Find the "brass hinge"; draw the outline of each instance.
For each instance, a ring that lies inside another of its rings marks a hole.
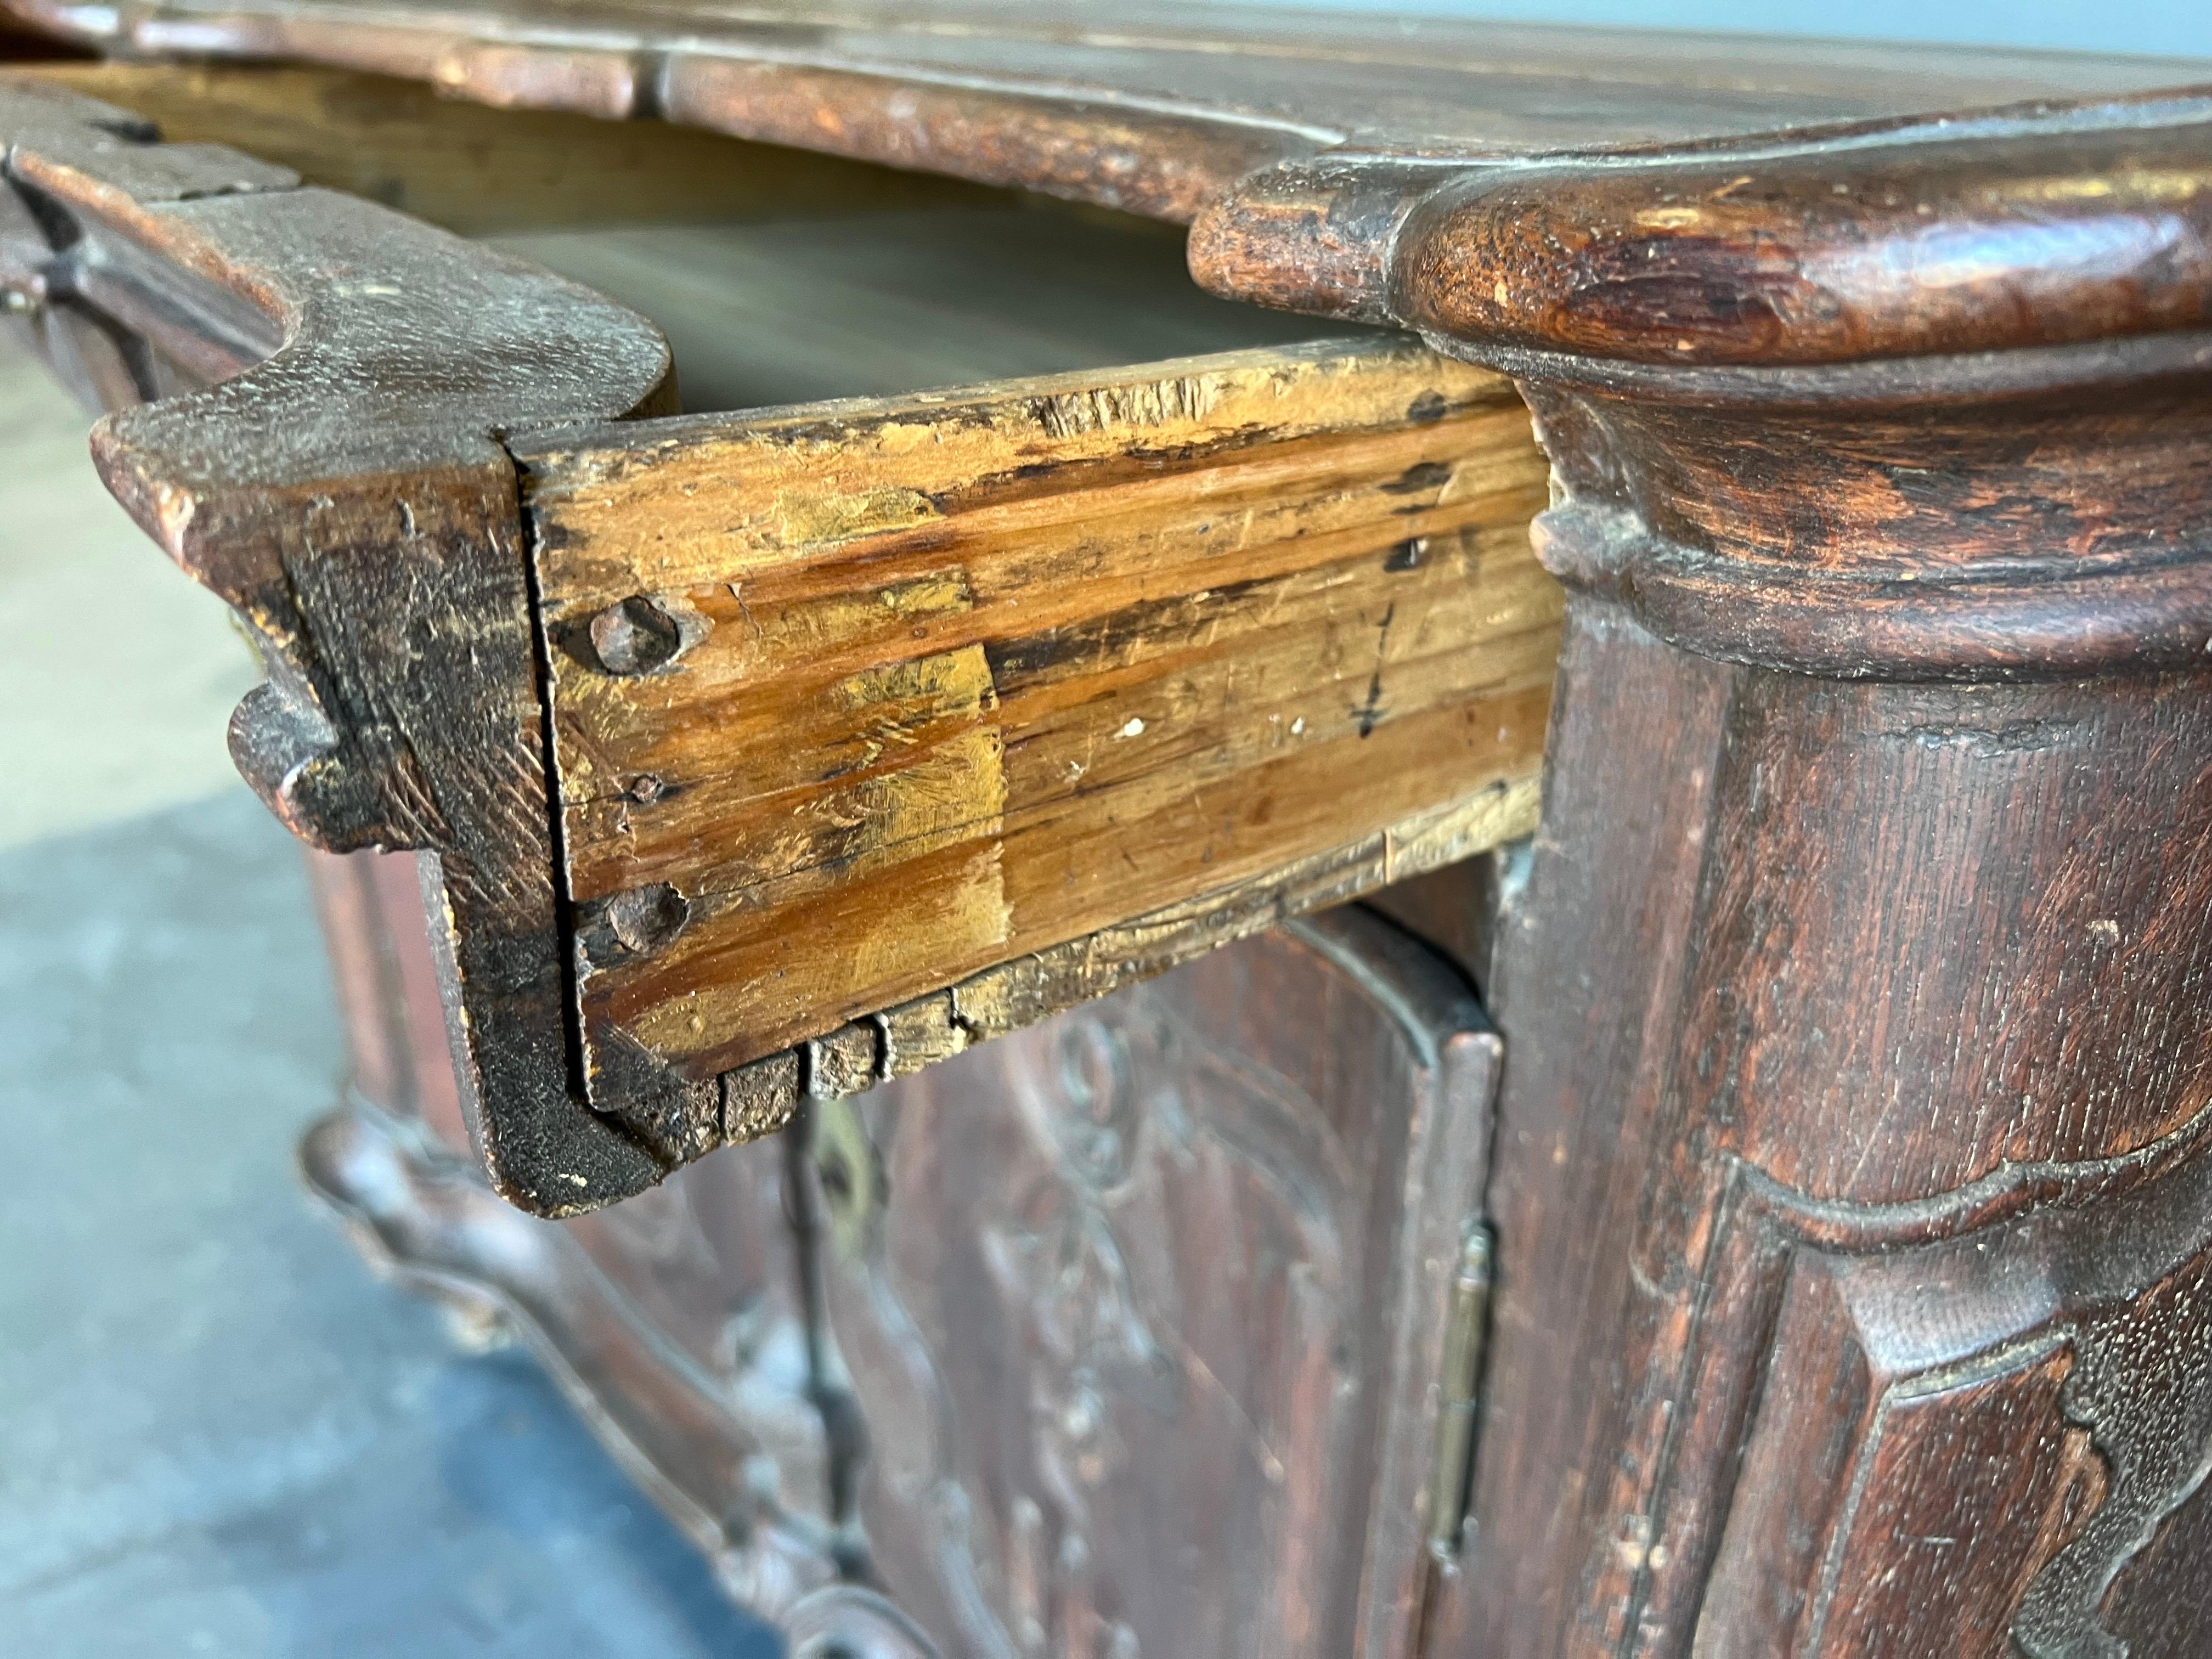
[[[1468,1222],[1451,1285],[1443,1357],[1440,1401],[1434,1442],[1428,1503],[1428,1547],[1438,1562],[1448,1562],[1458,1554],[1466,1525],[1475,1441],[1475,1412],[1487,1330],[1487,1310],[1492,1277],[1492,1240],[1487,1226],[1478,1218]]]

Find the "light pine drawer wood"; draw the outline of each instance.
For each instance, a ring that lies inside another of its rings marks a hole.
[[[902,1073],[1001,1027],[1010,972],[1037,1008],[1074,1000],[1265,921],[1318,866],[1334,872],[1324,896],[1420,872],[1530,828],[1559,610],[1525,534],[1545,483],[1521,403],[1504,379],[1386,337],[1258,351],[938,394],[624,426],[520,447],[549,674],[564,867],[579,929],[576,968],[591,1087],[618,1097],[641,1058],[708,1078],[863,1020],[870,1076]]]

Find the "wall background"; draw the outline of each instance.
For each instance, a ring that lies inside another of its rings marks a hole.
[[[1219,0],[1223,3],[1291,3],[1315,9],[1438,15],[1591,25],[1996,45],[2026,47],[2212,57],[2212,0],[1859,0],[1848,7],[1808,0]]]

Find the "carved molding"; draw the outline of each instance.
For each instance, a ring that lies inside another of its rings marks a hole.
[[[1222,1617],[1182,1551],[1251,1563],[1226,1652],[1339,1655],[1332,1632],[1361,1631],[1351,1650],[1382,1659],[1407,1654],[1423,1583],[1437,1571],[1424,1513],[1452,1267],[1486,1155],[1499,1044],[1457,977],[1407,933],[1352,908],[1258,939],[1027,1030],[952,1066],[858,1099],[817,1103],[799,1140],[715,1159],[617,1209],[560,1224],[516,1213],[412,1127],[360,1103],[316,1126],[301,1147],[302,1169],[374,1261],[529,1340],[619,1460],[714,1560],[732,1595],[783,1628],[796,1656],[1079,1653],[1104,1659],[1179,1650],[1138,1635],[1169,1603]],[[1004,1317],[951,1333],[931,1299],[948,1294]],[[933,1273],[917,1255],[954,1250],[964,1277]],[[981,1183],[948,1212],[944,1178]],[[1297,1010],[1297,1042],[1272,1031]]]
[[[1838,1238],[1843,1206],[1802,1204],[1740,1166],[1719,1202],[1701,1297],[1674,1372],[1651,1376],[1646,1395],[1690,1402],[1656,1462],[1615,1476],[1623,1530],[1599,1545],[1589,1569],[1597,1583],[1617,1578],[1625,1630],[1668,1628],[1678,1597],[1701,1599],[1711,1625],[1699,1652],[1773,1651],[1729,1644],[1745,1607],[1782,1594],[1803,1598],[1764,1608],[1750,1628],[1788,1631],[1790,1656],[1867,1651],[1875,1639],[1915,1652],[2001,1653],[2006,1629],[2033,1659],[2124,1659],[2130,1649],[2106,1627],[2106,1592],[2212,1471],[2212,1159],[2197,1155],[2118,1193],[2095,1189],[1992,1214],[1969,1201],[1929,1205],[1917,1242],[1874,1206],[1849,1243]],[[1949,1228],[1952,1215],[1979,1209],[1979,1225]]]

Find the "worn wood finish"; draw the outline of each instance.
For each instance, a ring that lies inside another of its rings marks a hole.
[[[1644,149],[2040,100],[2094,99],[2205,81],[2204,65],[2170,60],[1668,34],[1175,5],[1160,0],[911,5],[787,0],[722,9],[676,0],[527,0],[455,4],[453,0],[172,0],[118,11],[58,0],[8,0],[9,9],[58,33],[153,54],[225,55],[329,63],[413,78],[504,108],[555,106],[614,118],[649,114],[768,141],[1054,193],[1186,222],[1261,167],[1335,151],[1362,169],[1376,159],[1510,158]]]
[[[1356,906],[1267,935],[852,1104],[816,1108],[810,1133],[831,1247],[826,1308],[871,1445],[857,1499],[878,1580],[947,1653],[1382,1655],[1411,1653],[1431,1574],[1424,1516],[1451,1279],[1487,1153],[1497,1042],[1458,977],[1423,948]],[[1234,1573],[1194,1567],[1233,1558]]]
[[[1217,300],[1188,283],[1179,233],[1156,222],[652,122],[615,123],[555,112],[500,112],[443,97],[417,82],[317,67],[61,62],[21,70],[42,82],[131,107],[175,142],[224,143],[295,172],[303,183],[340,190],[409,212],[583,283],[651,319],[672,342],[687,410],[740,409],[1040,374],[1314,338],[1314,324]]]
[[[217,149],[149,145],[143,125],[45,85],[24,90],[25,126],[55,111],[57,134],[15,147],[23,293],[98,346],[88,379],[108,404],[216,381],[119,417],[95,437],[111,484],[174,556],[269,640],[272,677],[234,725],[239,763],[289,824],[319,846],[420,848],[438,857],[453,956],[450,1009],[472,1118],[503,1194],[544,1214],[587,1209],[787,1117],[801,1092],[861,1088],[1291,915],[1519,834],[1530,820],[1555,601],[1521,533],[1538,483],[1523,415],[1500,380],[1401,346],[1351,344],[885,406],[799,410],[731,429],[659,427],[641,447],[606,427],[531,439],[528,428],[668,402],[665,349],[644,324],[548,277]],[[664,602],[714,640],[661,675],[650,653]],[[923,608],[891,633],[836,616],[883,592]],[[1155,828],[1147,857],[1085,854],[1120,819]],[[659,545],[626,550],[623,512],[661,513]],[[852,744],[889,743],[914,763],[850,771]],[[988,915],[942,871],[961,860],[995,891]],[[278,422],[282,442],[243,442],[227,422]],[[792,926],[817,928],[824,948],[792,954]],[[766,757],[790,775],[734,789]],[[1090,628],[1133,635],[1119,664]],[[939,557],[918,512],[960,544]],[[556,814],[546,775],[557,764],[570,780]],[[774,477],[724,475],[772,455]],[[755,595],[782,636],[766,647]],[[540,675],[562,712],[545,729]]]
[[[1218,291],[1423,329],[1431,341],[1521,378],[1556,470],[1538,550],[1574,590],[1543,835],[1492,980],[1511,1052],[1494,1202],[1503,1261],[1475,1506],[1480,1542],[1435,1610],[1435,1651],[1533,1655],[2185,1653],[2207,1596],[2203,1575],[2146,1572],[2193,1535],[2212,1449],[2212,1389],[2197,1326],[2212,1217],[2201,1205],[2208,929],[2204,641],[2212,638],[2212,567],[2200,534],[2212,359],[2204,317],[2212,103],[2179,94],[1708,145],[1601,167],[1418,168],[1352,157],[1287,163],[1217,198],[1194,229],[1193,270]]]
[[[839,1640],[872,1655],[1020,1651],[1042,1638],[1076,1653],[1181,1652],[1192,1630],[1215,1632],[1209,1651],[1377,1656],[1410,1653],[1437,1574],[1426,1513],[1447,1308],[1487,1155],[1499,1045],[1457,973],[1397,927],[1352,908],[1249,941],[855,1103],[827,1103],[778,1141],[694,1166],[624,1206],[561,1224],[517,1215],[473,1180],[413,1097],[404,983],[431,955],[418,910],[387,902],[403,860],[358,854],[316,864],[329,904],[355,907],[337,939],[361,1094],[307,1137],[302,1168],[369,1255],[448,1304],[466,1341],[526,1339],[641,1485],[714,1559],[731,1591],[802,1644]],[[1188,1558],[1228,1538],[1251,1568],[1229,1598]],[[1012,1359],[964,1340],[984,1312],[1022,1333]],[[1190,1263],[1235,1260],[1244,1270],[1190,1274]]]
[[[1506,1068],[1490,1203],[1499,1246],[1494,1337],[1472,1491],[1474,1530],[1445,1538],[1416,1595],[1422,1653],[1488,1658],[2027,1654],[2036,1659],[2194,1659],[2205,1625],[2212,1164],[2212,105],[2200,65],[1905,52],[1833,52],[1794,67],[1708,44],[979,7],[927,16],[765,7],[734,18],[607,3],[543,12],[215,3],[81,15],[78,32],[380,66],[500,101],[678,119],[1107,203],[1193,223],[1192,264],[1215,292],[1317,313],[1419,328],[1437,347],[1516,376],[1554,465],[1537,550],[1571,591],[1543,825],[1525,868],[1487,890],[1500,915],[1433,932],[1495,943],[1486,985],[1505,1032]],[[987,968],[724,1073],[719,1090],[652,1060],[629,1072],[618,1124],[589,1116],[565,1073],[559,1109],[633,1156],[641,1181],[716,1138],[767,1127],[813,1097],[806,1131],[860,1218],[801,1200],[799,1231],[849,1237],[858,1292],[826,1270],[808,1281],[856,1358],[853,1385],[823,1390],[834,1450],[830,1514],[879,1546],[884,1582],[831,1586],[810,1628],[849,1645],[927,1652],[910,1613],[1018,1650],[1127,1655],[1139,1596],[1183,1593],[1145,1553],[1180,1534],[1109,1492],[1117,1467],[1178,1494],[1214,1441],[1144,1443],[1133,1427],[1089,1488],[1065,1407],[1083,1364],[1127,1353],[1128,1319],[1098,1332],[1094,1220],[1121,1197],[1047,1138],[998,1137],[945,1163],[945,1142],[837,1097],[1390,862],[1390,834]],[[59,330],[91,384],[149,383],[125,347],[160,338],[176,370],[211,377],[276,343],[263,312],[148,274],[149,254],[219,276],[222,249],[167,228],[301,196],[253,167],[131,152],[142,201],[212,186],[234,193],[172,210],[131,208],[70,158],[113,134],[79,113],[9,162],[29,192],[5,235],[106,333]],[[744,625],[751,569],[685,567],[633,516],[624,580],[577,580],[577,612],[545,633],[580,855],[611,845],[582,809],[637,782],[679,730],[566,728],[580,635],[612,680],[769,644]],[[476,784],[513,732],[414,727],[354,692],[319,635],[283,655],[318,714],[264,720],[248,756],[328,750],[274,793],[301,823],[391,824],[428,799],[470,825],[517,798]],[[1248,1561],[1285,1589],[1211,1648],[1317,1631],[1345,1651],[1344,1516],[1219,1528],[1212,1605]],[[432,526],[494,570],[492,659],[519,662],[527,620],[514,479],[470,452]],[[536,1043],[475,1050],[477,1073],[545,1077],[554,805],[538,753],[528,927],[504,890],[474,893],[521,975]],[[620,868],[576,937],[614,1014],[619,952],[683,969],[690,907]],[[128,493],[195,560],[222,498],[157,486],[166,448],[118,470]],[[910,682],[974,745],[1016,700],[950,661]],[[1189,1342],[1217,1382],[1280,1329],[1239,1304],[1227,1354]],[[783,673],[811,696],[866,661],[776,649]],[[996,1267],[951,1219],[914,1231],[900,1192],[1010,1240]],[[1013,1242],[1066,1237],[1071,1280],[1024,1278]],[[876,1389],[883,1483],[855,1501],[853,1459]],[[1282,1490],[1308,1493],[1343,1443],[1310,1433]],[[908,883],[957,945],[965,884]],[[125,252],[62,265],[56,214]],[[1018,1079],[967,1104],[979,1123],[1050,1092]],[[966,1534],[919,1503],[947,1471],[968,1498]],[[1238,1423],[1315,1423],[1232,1382]],[[1297,1180],[1217,1210],[1257,1228]],[[921,551],[863,498],[886,562]],[[210,565],[283,574],[309,595],[315,559]],[[1296,1051],[1311,1018],[1243,1051],[1249,1062]],[[1117,1258],[1182,1237],[1164,1207]],[[539,529],[532,568],[554,581],[567,547]],[[586,1179],[578,1203],[624,1191],[633,1165]],[[775,623],[849,584],[780,593]],[[1147,1115],[1200,1091],[1166,1067]],[[1166,1266],[1210,1293],[1263,1282]],[[827,701],[790,704],[793,730],[822,733]],[[1270,1384],[1321,1374],[1283,1345]],[[531,459],[576,452],[574,439],[531,437]],[[1403,1460],[1410,1430],[1383,1431],[1376,1455]]]
[[[1114,956],[1119,924],[1385,835],[1387,879],[1526,823],[1554,653],[1557,590],[1528,554],[1525,530],[1544,480],[1520,402],[1504,380],[1401,343],[1352,342],[1157,365],[1133,381],[1070,376],[975,392],[564,438],[558,447],[520,447],[549,660],[568,893],[576,908],[582,1025],[595,1097],[619,1104],[648,1062],[702,1079],[1013,959],[1072,945],[1087,962]],[[988,1017],[951,1006],[948,1032]]]
[[[2047,1659],[2187,1652],[2120,1632],[2187,1632],[2202,1615],[2203,1576],[2131,1573],[2212,1468],[2212,1373],[2203,1363],[2201,1277],[2212,1250],[2204,981],[2212,966],[2212,726],[2206,720],[2212,588],[2200,526],[2212,365],[2203,340],[2087,283],[2068,291],[2087,313],[2007,310],[2011,353],[1810,368],[1790,330],[1768,336],[1776,362],[1661,371],[1522,355],[1556,474],[1538,547],[1571,588],[1546,824],[1494,987],[1511,1050],[1493,1195],[1504,1261],[1476,1497],[1481,1547],[1439,1620],[1441,1650],[1503,1655],[2013,1653]],[[1895,294],[1865,315],[1874,338],[1921,323]],[[2038,228],[2058,256],[2083,232],[2056,213]],[[2051,345],[2106,323],[2131,338]],[[1626,917],[1632,931],[1602,953],[1589,940]]]
[[[1214,291],[1307,312],[1401,325],[1474,344],[1492,361],[1515,349],[1542,380],[1575,372],[1552,355],[1660,366],[1837,364],[2046,345],[2193,327],[2204,322],[2207,129],[2212,98],[2202,87],[2091,104],[2043,105],[1889,121],[1834,137],[1796,133],[1712,142],[1595,166],[1564,157],[1552,166],[1412,166],[1386,159],[1327,156],[1260,172],[1211,204],[1192,231],[1192,271]]]
[[[1581,832],[1542,840],[1498,987],[1516,1043],[1496,1205],[1504,1259],[1477,1504],[1489,1544],[1474,1555],[1445,1652],[2006,1653],[2008,1631],[2038,1656],[2099,1653],[2103,1589],[2197,1486],[2212,1443],[2212,1384],[2185,1355],[2202,1354],[2191,1288],[2212,1233],[2203,1188],[2207,740],[2201,675],[2053,686],[1861,687],[1678,659],[1607,604],[1584,602],[1566,655],[1554,756],[1632,751],[1673,787],[1644,793],[1615,761],[1553,774]],[[2201,1604],[2203,1583],[2137,1579],[2130,1619],[2169,1622]],[[1625,948],[1594,961],[1579,929],[1626,913],[1638,920]],[[1649,803],[1628,817],[1602,811],[1624,784]],[[1652,715],[1622,730],[1622,695]]]
[[[471,236],[580,225],[659,224],[829,216],[990,200],[995,193],[945,180],[919,178],[786,147],[761,145],[661,122],[614,123],[556,111],[499,111],[446,97],[418,81],[310,66],[105,62],[42,64],[33,73],[40,82],[119,106],[155,124],[171,143],[222,143],[293,170],[307,184],[345,191]]]

